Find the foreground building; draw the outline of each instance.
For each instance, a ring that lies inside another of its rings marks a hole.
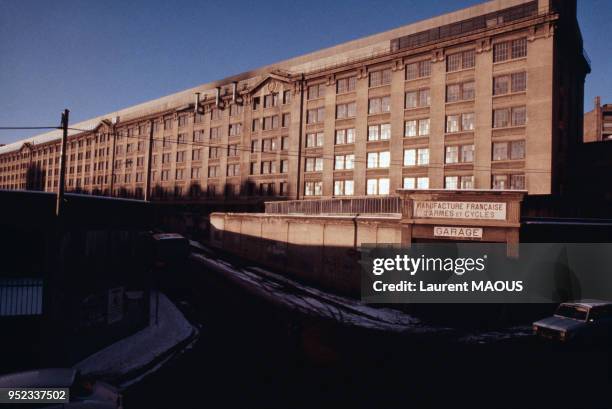
[[[517,189],[536,195],[556,194],[565,190],[573,147],[581,141],[584,76],[590,71],[576,17],[576,2],[564,0],[496,0],[254,70],[76,124],[72,127],[86,131],[71,131],[67,151],[66,184],[67,190],[127,197],[172,198],[186,200],[272,196],[299,198],[393,194],[396,189]],[[57,191],[61,134],[56,131],[0,147],[0,188]]]
[[[612,140],[612,104],[607,104],[601,105],[601,98],[597,96],[594,103],[594,109],[584,114],[584,142],[594,142]]]

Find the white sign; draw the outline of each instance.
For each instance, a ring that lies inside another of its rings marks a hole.
[[[424,201],[414,200],[413,214],[415,218],[440,218],[463,219],[494,220],[506,220],[506,203],[500,202],[471,202],[449,201]]]
[[[465,238],[482,238],[483,232],[483,228],[465,227],[439,226],[434,226],[434,237],[442,237]]]

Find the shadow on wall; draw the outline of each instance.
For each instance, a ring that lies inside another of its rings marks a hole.
[[[43,169],[36,163],[31,163],[28,167],[26,173],[26,190],[44,191],[46,184],[46,171]]]

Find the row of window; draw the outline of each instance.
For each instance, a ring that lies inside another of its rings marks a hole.
[[[512,59],[522,58],[527,55],[527,42],[526,38],[512,40],[496,43],[493,48],[493,58],[494,62],[500,62]],[[446,71],[451,72],[475,67],[475,49],[450,54],[446,56]],[[412,80],[431,76],[431,60],[423,60],[411,63],[405,65],[405,80]],[[368,80],[369,87],[376,87],[391,84],[392,69],[388,68],[369,72]],[[338,94],[355,91],[357,77],[353,76],[336,80],[336,93]],[[325,84],[317,84],[308,86],[307,97],[310,100],[324,97],[326,88]]]
[[[511,174],[509,175],[493,175],[491,179],[492,188],[500,190],[506,189],[517,190],[521,190],[525,189],[525,176],[521,174]],[[366,179],[366,195],[390,195],[390,179],[386,177],[379,178],[370,178]],[[475,185],[473,175],[445,176],[444,181],[444,189],[473,189]],[[420,176],[410,177],[403,177],[403,189],[429,189],[429,177],[425,176]],[[336,196],[349,196],[354,195],[354,180],[334,180],[333,193]],[[323,181],[306,181],[304,187],[304,192],[305,196],[321,196],[323,193]]]

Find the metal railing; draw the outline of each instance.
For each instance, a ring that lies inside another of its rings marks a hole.
[[[265,213],[270,214],[305,214],[309,215],[324,214],[385,214],[402,213],[402,201],[400,197],[396,196],[385,196],[383,197],[357,197],[303,200],[281,201],[265,202]]]

